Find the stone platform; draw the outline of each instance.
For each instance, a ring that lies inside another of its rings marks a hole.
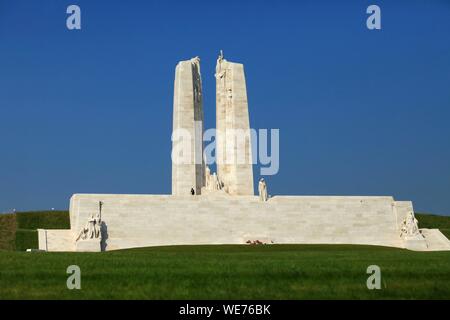
[[[40,249],[51,251],[76,251],[75,235],[92,213],[97,211],[99,200],[103,203],[102,219],[105,227],[104,250],[114,250],[138,247],[174,245],[227,244],[244,244],[248,241],[261,241],[265,243],[284,244],[355,244],[376,245],[403,248],[407,247],[406,240],[400,237],[400,225],[407,213],[413,210],[411,202],[395,201],[392,197],[342,196],[276,196],[262,203],[257,196],[232,196],[224,193],[195,196],[78,194],[72,197],[70,207],[71,230],[41,230],[39,234]],[[424,250],[436,248],[443,250],[450,250],[450,242],[438,231],[426,231],[423,235],[430,235],[428,240],[415,242],[411,250]]]

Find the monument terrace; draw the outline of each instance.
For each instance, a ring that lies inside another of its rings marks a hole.
[[[160,195],[74,194],[70,201],[70,230],[39,230],[39,248],[48,251],[100,251],[152,246],[177,245],[222,244],[357,244],[387,246],[417,250],[450,250],[450,241],[437,229],[419,229],[411,201],[396,201],[390,196],[268,196],[266,181],[262,178],[258,184],[258,194],[254,195],[254,175],[251,161],[235,161],[237,156],[247,160],[252,159],[249,116],[244,68],[243,64],[227,61],[221,52],[217,60],[215,76],[216,80],[216,144],[217,172],[212,173],[205,161],[203,139],[203,106],[200,61],[198,57],[178,63],[175,70],[173,113],[172,195]],[[236,130],[244,133],[237,143],[229,133]],[[189,138],[180,141],[180,136]],[[186,134],[177,136],[178,131]]]

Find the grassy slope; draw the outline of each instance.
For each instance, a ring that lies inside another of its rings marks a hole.
[[[64,299],[139,299],[342,299],[383,298],[420,299],[429,298],[450,299],[450,252],[413,252],[399,249],[379,247],[339,245],[276,245],[266,246],[224,245],[220,246],[188,246],[147,248],[101,253],[44,253],[0,252],[0,298],[25,299],[41,298]],[[366,289],[367,267],[373,263],[381,267],[383,290],[370,290]],[[74,264],[81,267],[81,290],[67,290],[66,285],[66,267]]]
[[[442,216],[427,214],[415,214],[419,222],[419,227],[422,228],[429,228],[431,229],[436,228],[440,230],[446,237],[450,239],[450,217],[448,216]]]
[[[69,215],[68,211],[37,211],[33,212],[23,212],[17,213],[17,229],[24,229],[35,230],[39,228],[46,229],[70,229]]]
[[[36,249],[38,248],[38,239],[37,230],[38,228],[49,229],[70,229],[69,213],[66,211],[36,211],[34,212],[20,212],[16,214],[17,228],[15,239],[15,248],[19,251],[24,251],[29,248]]]
[[[15,250],[16,225],[16,219],[14,214],[0,214],[0,250]]]

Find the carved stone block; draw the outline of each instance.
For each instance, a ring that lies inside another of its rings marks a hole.
[[[81,252],[101,252],[101,240],[99,239],[88,239],[90,240],[86,240],[78,241],[76,243],[76,251]]]

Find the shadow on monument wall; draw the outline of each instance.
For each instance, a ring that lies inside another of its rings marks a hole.
[[[104,251],[106,251],[107,246],[108,232],[108,228],[105,222],[102,221],[101,224],[100,228],[101,232],[101,242],[100,244],[102,253]]]

